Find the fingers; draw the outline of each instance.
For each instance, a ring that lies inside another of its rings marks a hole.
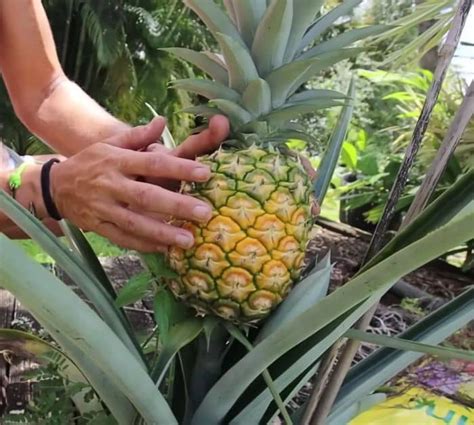
[[[149,145],[146,150],[148,152],[156,152],[163,153],[167,154],[172,155],[172,151],[165,147],[163,144],[159,143],[154,143],[150,145]]]
[[[157,117],[150,122],[149,124],[132,128],[116,137],[110,139],[105,143],[125,149],[128,149],[136,151],[146,149],[151,144],[159,140],[161,137],[166,125],[166,120],[162,117]]]
[[[167,248],[166,246],[139,238],[135,237],[124,231],[114,224],[105,222],[100,224],[96,231],[100,235],[108,239],[113,243],[123,248],[134,250],[144,253],[166,252]]]
[[[314,201],[311,206],[311,213],[313,217],[318,217],[320,215],[321,209],[318,203],[319,202]]]
[[[311,181],[314,181],[317,176],[317,174],[308,158],[302,155],[298,155],[301,162]]]
[[[229,134],[230,129],[229,122],[225,116],[217,115],[210,119],[209,128],[199,134],[191,136],[182,144],[173,151],[176,156],[183,158],[194,159],[199,156],[212,152],[219,148],[223,141],[225,141]]]
[[[208,222],[212,216],[212,209],[208,204],[193,197],[169,191],[158,186],[140,182],[126,181],[118,187],[115,196],[121,201],[127,204],[133,210],[142,212],[146,214],[155,213],[165,216],[170,216],[181,219],[202,222]]]
[[[211,173],[209,167],[188,159],[183,159],[170,155],[166,155],[158,153],[142,152],[134,152],[130,151],[123,154],[121,161],[121,168],[124,173],[130,175],[159,178],[166,178],[181,181],[193,181],[204,182],[210,179]]]
[[[139,214],[127,208],[117,206],[110,209],[107,222],[113,223],[121,231],[137,240],[144,241],[148,244],[153,244],[156,250],[156,246],[177,246],[187,249],[192,247],[194,243],[193,235],[188,231],[165,223],[160,220],[155,220],[142,214]]]

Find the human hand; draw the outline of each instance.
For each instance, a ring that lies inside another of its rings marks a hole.
[[[317,172],[313,167],[310,161],[306,156],[298,154],[299,159],[303,167],[307,173],[309,177],[311,182],[314,183],[317,177]],[[317,217],[320,215],[321,209],[319,204],[316,199],[313,199],[313,201],[311,205],[311,213],[313,217]]]
[[[136,152],[146,148],[160,138],[165,126],[164,119],[158,118],[145,126],[137,127],[106,141],[92,145],[69,159],[53,167],[51,171],[51,193],[61,215],[86,231],[93,231],[109,239],[120,246],[144,252],[165,252],[169,246],[175,245],[185,248],[191,247],[194,243],[193,236],[190,232],[163,222],[159,217],[170,216],[180,219],[205,222],[210,219],[212,213],[209,205],[195,198],[175,193],[162,187],[136,180],[140,177],[176,182],[185,181],[206,182],[210,177],[210,171],[208,167],[194,161],[159,151],[151,152]],[[203,140],[203,136],[193,136],[192,144]],[[187,151],[182,148],[179,152],[185,156]]]
[[[215,115],[209,122],[209,127],[200,133],[189,137],[181,144],[173,150],[168,149],[162,143],[154,143],[147,147],[147,152],[161,152],[175,157],[193,160],[200,156],[211,153],[219,148],[229,135],[230,127],[228,119],[221,115]],[[179,187],[179,182],[167,179],[146,179],[150,182],[172,190],[177,190]]]

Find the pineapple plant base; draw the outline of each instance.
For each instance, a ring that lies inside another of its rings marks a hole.
[[[304,129],[294,123],[295,119],[316,110],[345,105],[350,99],[339,91],[317,89],[297,92],[310,79],[341,61],[356,56],[362,50],[351,47],[354,42],[384,31],[386,27],[379,25],[356,29],[327,40],[320,39],[340,17],[348,13],[363,0],[346,0],[326,15],[320,15],[325,0],[224,0],[224,9],[212,0],[184,0],[185,4],[199,16],[218,42],[221,53],[195,51],[181,48],[162,49],[201,69],[209,78],[176,80],[171,83],[173,88],[187,91],[208,99],[208,104],[188,108],[185,112],[208,118],[218,114],[228,116],[231,126],[231,138],[224,149],[199,160],[210,165],[214,174],[208,184],[184,185],[183,192],[205,200],[212,205],[215,215],[205,226],[186,222],[183,226],[195,233],[196,246],[187,252],[175,247],[168,254],[169,265],[179,276],[169,282],[172,292],[203,314],[215,314],[225,319],[243,323],[257,322],[270,313],[285,297],[299,278],[312,221],[311,212],[311,181],[298,159],[288,152],[287,143],[289,139],[311,140]]]
[[[214,314],[227,320],[246,323],[255,322],[266,316],[284,299],[300,276],[309,233],[312,226],[311,205],[312,184],[304,168],[298,160],[275,151],[265,150],[254,146],[243,151],[223,150],[198,160],[212,167],[212,178],[205,184],[186,184],[183,188],[184,193],[203,199],[213,206],[213,218],[206,224],[185,223],[184,227],[194,234],[196,242],[194,248],[186,251],[174,246],[169,253],[169,264],[179,277],[170,281],[170,288],[176,296],[195,308],[201,314]]]

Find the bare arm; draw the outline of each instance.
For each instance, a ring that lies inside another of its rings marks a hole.
[[[227,136],[229,128],[227,119],[217,116],[211,120],[209,128],[198,135],[191,136],[173,152],[156,144],[154,152],[135,152],[149,147],[152,142],[160,138],[165,125],[163,118],[157,118],[148,125],[131,129],[102,143],[96,143],[51,168],[50,191],[62,217],[67,218],[84,230],[95,231],[118,245],[144,252],[166,251],[168,247],[174,245],[189,247],[193,244],[193,235],[187,231],[173,226],[162,218],[171,216],[184,220],[207,221],[212,213],[208,204],[192,197],[174,193],[175,183],[182,181],[208,181],[211,169],[192,160],[197,156],[214,151]],[[23,182],[15,197],[26,208],[33,202],[38,217],[50,223],[41,193],[40,177],[41,171],[40,166],[29,165],[23,175]],[[15,238],[19,233],[0,211],[0,231]],[[0,165],[0,190],[8,191],[7,182],[11,171],[2,170]],[[155,185],[135,180],[140,175],[154,180]]]
[[[60,65],[50,27],[41,0],[1,0],[0,5],[0,69],[17,114],[24,124],[35,134],[51,146],[55,151],[68,157],[92,144],[106,139],[130,128],[109,114],[75,84],[67,79]]]
[[[169,182],[190,181],[207,181],[210,175],[209,169],[185,158],[193,159],[201,153],[214,150],[228,136],[229,124],[225,118],[215,116],[208,129],[198,136],[193,136],[174,152],[134,152],[146,148],[160,138],[165,125],[164,120],[158,119],[146,126],[131,129],[110,115],[79,88],[67,79],[60,65],[48,21],[40,0],[0,0],[0,69],[17,114],[29,129],[61,154],[70,158],[51,169],[51,192],[62,216],[85,230],[94,231],[123,246],[145,252],[165,251],[171,245],[189,247],[193,241],[193,234],[162,221],[161,217],[173,216],[181,219],[203,221],[212,213],[208,205],[194,198],[174,193]],[[25,173],[24,184],[16,198],[27,207],[33,201],[42,219],[45,215],[39,190],[39,169],[33,166]],[[0,212],[0,231],[11,231],[10,224]],[[0,188],[5,189],[8,177],[0,171]],[[156,178],[157,186],[147,183]],[[147,182],[138,181],[138,177],[145,177]]]

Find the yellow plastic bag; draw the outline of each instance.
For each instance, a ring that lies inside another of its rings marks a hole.
[[[421,388],[412,388],[403,394],[398,396],[393,397],[373,407],[360,415],[349,423],[349,425],[474,425],[474,410],[459,404],[447,398],[435,395]]]

